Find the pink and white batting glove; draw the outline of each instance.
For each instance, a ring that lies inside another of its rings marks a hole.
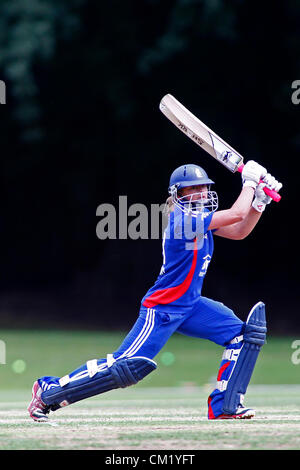
[[[267,170],[256,162],[252,160],[249,160],[245,165],[243,169],[241,174],[243,183],[243,187],[247,187],[248,186],[254,188],[252,189],[256,189],[259,182],[262,179],[267,175]]]
[[[277,193],[282,187],[282,183],[278,182],[271,174],[267,173],[263,179],[263,182],[258,184],[258,185],[255,191],[255,197],[252,206],[255,210],[259,212],[263,212],[265,209],[266,205],[270,204],[272,200],[272,198],[267,195],[264,191],[264,187],[266,186],[270,189],[275,190]]]

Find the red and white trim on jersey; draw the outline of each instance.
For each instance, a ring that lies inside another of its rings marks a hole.
[[[182,283],[176,286],[170,287],[163,289],[157,290],[144,300],[143,305],[148,308],[154,307],[160,304],[168,304],[178,299],[186,293],[190,286],[194,275],[197,263],[197,256],[198,252],[197,247],[197,239],[195,238],[193,242],[194,245],[192,263],[190,269],[186,277]]]

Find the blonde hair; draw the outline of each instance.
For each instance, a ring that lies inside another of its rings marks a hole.
[[[172,212],[174,211],[174,203],[172,197],[173,196],[169,196],[166,201],[165,204],[164,210],[164,214],[168,215]]]

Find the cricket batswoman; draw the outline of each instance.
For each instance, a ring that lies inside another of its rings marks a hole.
[[[185,335],[209,340],[225,348],[218,373],[215,387],[208,399],[208,419],[238,419],[253,418],[255,410],[244,406],[243,401],[260,349],[265,342],[266,332],[265,305],[260,301],[252,308],[245,322],[238,318],[234,312],[222,303],[202,296],[201,292],[204,278],[213,254],[213,237],[218,236],[236,240],[244,239],[256,226],[265,208],[273,200],[262,190],[265,186],[278,192],[283,186],[263,167],[252,160],[244,166],[242,173],[242,189],[233,206],[226,210],[218,210],[218,196],[211,188],[214,183],[202,168],[193,164],[183,165],[174,170],[170,178],[168,205],[168,224],[163,235],[163,263],[156,282],[143,297],[138,318],[119,348],[104,358],[90,360],[72,372],[62,377],[44,376],[33,382],[32,399],[28,407],[29,414],[36,421],[47,421],[49,412],[116,388],[122,388],[135,384],[158,367],[153,359],[174,332]]]

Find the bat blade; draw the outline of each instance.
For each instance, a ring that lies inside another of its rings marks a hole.
[[[244,160],[243,156],[221,138],[213,131],[195,116],[186,108],[173,96],[171,94],[167,94],[161,99],[159,106],[160,111],[180,130],[188,137],[233,173],[237,171],[241,172],[244,165],[243,160]],[[281,198],[279,194],[267,188],[263,188],[265,192],[278,202]]]
[[[222,139],[213,131],[195,116],[176,99],[172,95],[168,94],[162,98],[159,107],[162,113],[175,125],[192,140],[231,171],[233,172],[237,171],[239,166],[243,164],[243,157],[234,149]]]

